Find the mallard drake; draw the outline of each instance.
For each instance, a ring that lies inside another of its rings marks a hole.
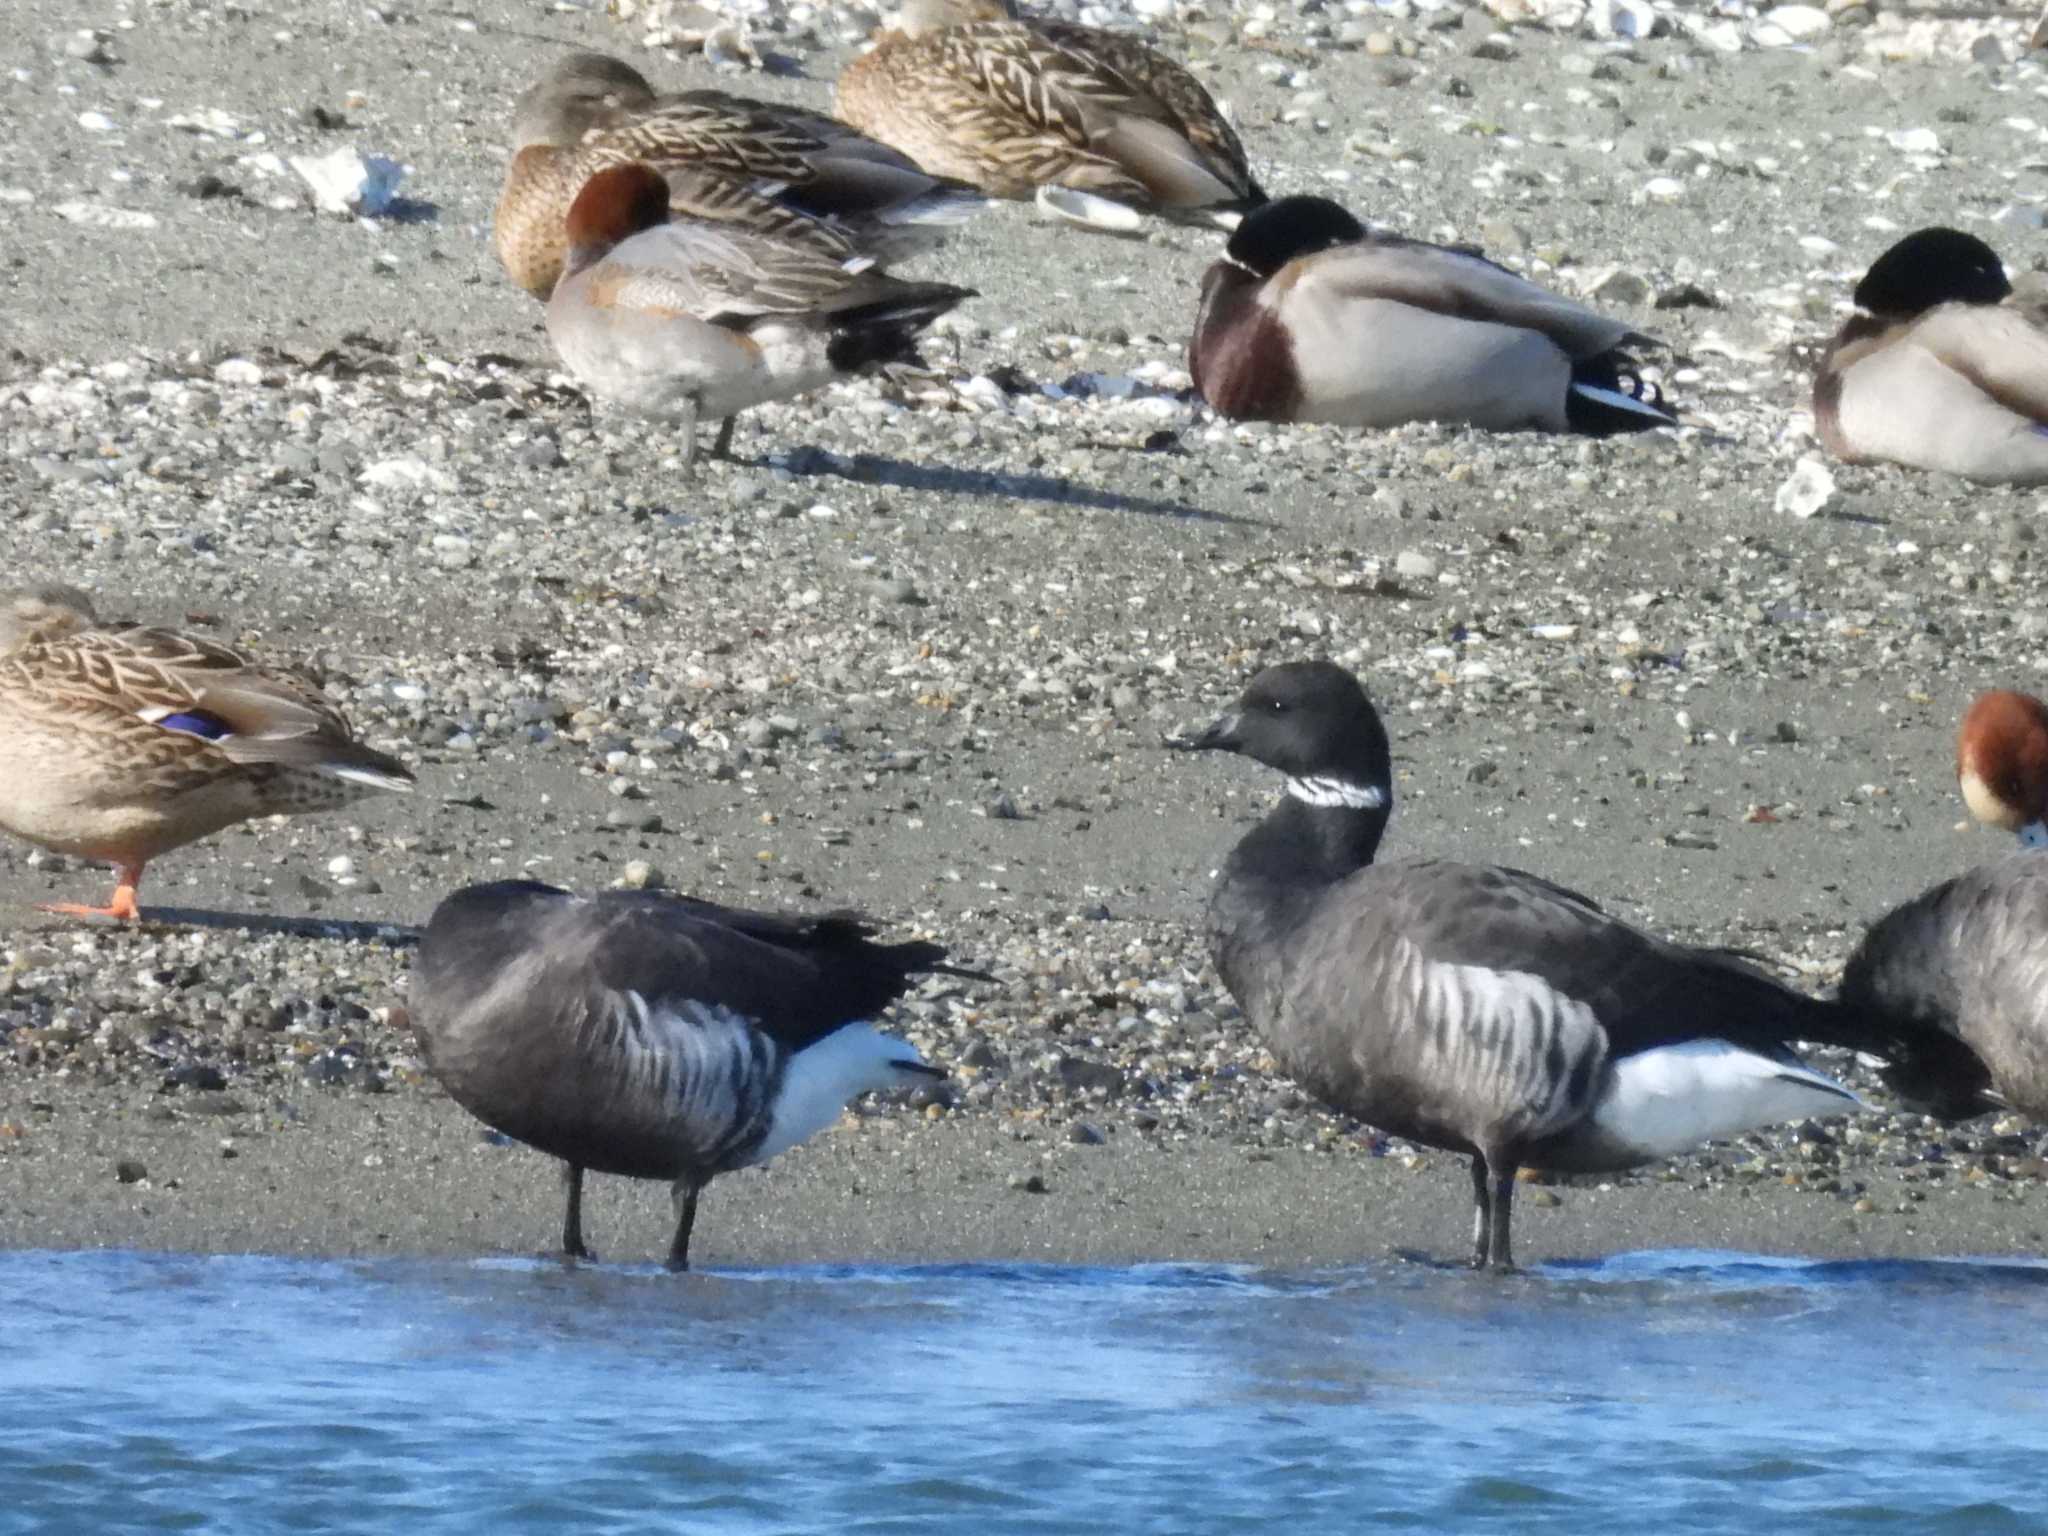
[[[1473,252],[1367,231],[1349,212],[1326,198],[1293,195],[1248,214],[1206,276],[1190,349],[1191,373],[1205,401],[1227,418],[1385,427],[1413,421],[1459,422],[1496,430],[1532,429],[1605,435],[1673,424],[1677,415],[1634,372],[1624,346],[1654,343],[1628,326],[1538,287]]]
[[[1931,227],[1907,235],[1877,258],[1855,290],[1856,313],[1843,325],[1824,354],[1814,381],[1813,410],[1816,432],[1829,453],[1849,463],[1894,462],[1990,482],[2033,483],[2048,481],[2048,336],[2034,318],[2006,301],[2014,290],[1996,253],[1982,239],[1954,229]]]
[[[671,208],[678,216],[737,221],[774,236],[824,219],[853,246],[879,260],[897,260],[941,242],[948,228],[985,203],[979,195],[921,171],[909,158],[822,114],[706,88],[659,97],[644,77],[622,60],[599,53],[571,53],[521,96],[515,108],[514,150],[494,216],[494,245],[513,281],[543,301],[551,294],[566,255],[565,214],[581,184],[598,168],[636,161],[651,165],[671,180]]]
[[[907,0],[893,29],[840,73],[834,109],[847,123],[909,155],[924,169],[1007,198],[1031,198],[1042,188],[1062,188],[1131,209],[1182,217],[1221,216],[1224,221],[1265,201],[1238,136],[1207,91],[1190,73],[1130,36],[1068,23],[1019,19],[1011,0]]]
[[[566,222],[570,246],[565,271],[547,306],[547,330],[565,366],[598,397],[637,413],[676,420],[683,426],[685,464],[693,458],[696,423],[704,416],[723,420],[714,454],[727,451],[734,415],[750,406],[800,395],[879,363],[916,361],[916,333],[974,292],[948,284],[908,282],[887,276],[866,256],[841,257],[810,241],[770,236],[737,224],[671,219],[668,183],[653,167],[631,164],[597,171],[576,195]]]
[[[118,886],[105,908],[56,903],[45,911],[136,920],[136,891],[149,860],[241,821],[274,814],[299,814],[338,808],[374,790],[409,791],[414,777],[400,762],[359,742],[311,677],[191,635],[139,625],[99,625],[88,597],[72,588],[43,585],[0,594],[0,771],[11,787],[0,799],[0,828],[57,852],[114,863]]]

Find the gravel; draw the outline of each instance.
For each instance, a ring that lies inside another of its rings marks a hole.
[[[1059,1235],[954,1202],[922,1228],[929,1251],[1313,1255],[1387,1217],[1409,1172],[1435,1191],[1425,1243],[1455,1251],[1454,1163],[1323,1112],[1275,1073],[1209,966],[1193,926],[1214,862],[1273,792],[1250,768],[1157,750],[1274,659],[1326,653],[1360,670],[1395,735],[1395,851],[1505,860],[1581,887],[1657,932],[1766,952],[1821,990],[1876,912],[2003,845],[1960,825],[1948,736],[1967,696],[1989,683],[2041,686],[2037,494],[1888,469],[1816,464],[1806,380],[1860,269],[1901,230],[1939,221],[1981,231],[2019,272],[2043,257],[2043,67],[2020,49],[2026,21],[1857,6],[1706,9],[1623,0],[1229,6],[1138,0],[1140,15],[1230,102],[1272,190],[1322,189],[1391,228],[1469,242],[1664,339],[1652,372],[1687,414],[1681,432],[1596,443],[1417,426],[1379,434],[1215,422],[1189,398],[1184,346],[1213,233],[1162,226],[1133,241],[1089,236],[1004,205],[964,229],[935,267],[983,295],[939,326],[923,369],[748,413],[729,462],[684,474],[668,433],[590,408],[550,365],[536,307],[501,278],[486,243],[511,95],[536,71],[537,38],[625,53],[653,76],[818,103],[873,10],[741,3],[710,64],[682,6],[553,7],[491,0],[458,14],[329,4],[118,6],[89,34],[57,0],[17,0],[17,72],[0,82],[0,198],[10,217],[0,389],[0,566],[88,585],[102,607],[317,661],[363,734],[416,766],[421,789],[330,817],[238,828],[152,867],[144,902],[261,918],[270,928],[81,929],[26,904],[103,897],[104,871],[0,844],[0,1241],[439,1250],[545,1233],[547,1212],[499,1205],[471,1126],[427,1080],[404,1015],[404,927],[459,883],[522,873],[574,886],[665,886],[763,906],[858,905],[1004,978],[929,985],[896,1022],[954,1076],[948,1093],[875,1110],[772,1176],[787,1199],[881,1229],[906,1189],[989,1163],[986,1202],[1058,1211]],[[1880,1106],[1852,1123],[1787,1128],[1559,1196],[1525,1233],[1531,1254],[1617,1240],[1586,1204],[1643,1194],[1647,1238],[1684,1241],[1688,1209],[1745,1247],[2025,1249],[2047,1169],[2037,1130],[2005,1119],[1948,1130],[1890,1110],[1866,1070],[1822,1054]],[[275,1148],[325,1169],[388,1121],[434,1152],[379,1151],[372,1183],[420,1214],[395,1238],[381,1197],[323,1200],[313,1229]],[[406,168],[384,217],[323,214],[288,161],[347,148]],[[180,1226],[104,1201],[99,1185],[146,1191],[181,1157],[218,1200]],[[1319,1211],[1373,1202],[1351,1227],[1273,1225],[1280,1173]],[[1170,1214],[1199,1188],[1216,1209],[1196,1242]],[[179,1155],[115,1144],[135,1124]]]

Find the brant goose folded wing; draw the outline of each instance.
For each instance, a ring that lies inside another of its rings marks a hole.
[[[0,770],[9,784],[0,804],[0,828],[59,852],[115,864],[118,886],[106,907],[51,903],[44,911],[137,920],[136,891],[149,860],[241,821],[341,808],[375,791],[410,791],[414,776],[397,760],[360,742],[315,677],[176,630],[98,622],[88,597],[72,588],[48,585],[0,593]]]
[[[585,898],[535,882],[513,881],[467,887],[441,902],[424,933],[412,981],[412,1015],[428,1064],[456,1101],[487,1124],[565,1162],[569,1189],[562,1244],[567,1255],[588,1258],[580,1226],[584,1170],[671,1181],[678,1220],[667,1263],[685,1269],[698,1194],[716,1174],[761,1163],[830,1125],[858,1094],[944,1076],[907,1043],[868,1023],[927,971],[986,979],[982,973],[945,964],[943,947],[931,942],[876,943],[866,922],[846,912],[809,917],[760,913],[656,894],[612,891]]]
[[[1985,482],[2038,483],[2048,480],[2048,332],[2011,299],[2015,292],[1996,253],[1977,236],[1935,226],[1912,232],[1881,254],[1854,291],[1857,311],[1836,334],[1816,372],[1812,402],[1816,432],[1832,455],[1852,463],[1884,461],[1949,472]]]
[[[1475,1265],[1511,1266],[1510,1205],[1518,1166],[1589,1172],[1623,1169],[1756,1126],[1859,1108],[1855,1096],[1798,1061],[1790,1043],[1841,1037],[1836,1007],[1789,990],[1729,952],[1688,948],[1633,930],[1573,891],[1517,870],[1431,860],[1381,865],[1374,860],[1391,812],[1390,752],[1384,726],[1354,676],[1327,661],[1269,667],[1253,680],[1235,711],[1176,747],[1242,753],[1287,775],[1287,796],[1229,855],[1209,907],[1211,948],[1222,977],[1285,1070],[1326,1103],[1395,1135],[1472,1156]]]
[[[1205,277],[1190,349],[1190,372],[1203,399],[1223,417],[1381,427],[1416,421],[1456,422],[1494,430],[1530,429],[1608,435],[1674,424],[1677,414],[1639,376],[1626,348],[1654,343],[1624,324],[1530,283],[1470,250],[1370,232],[1350,213],[1328,198],[1290,195],[1247,215]]]
[[[2048,706],[2026,694],[1996,690],[1975,700],[1958,733],[1957,767],[1962,796],[1975,819],[2018,834],[2023,850],[1949,880],[1890,912],[1871,928],[1846,966],[1840,995],[1849,1012],[1872,1030],[1863,1046],[1890,1059],[1882,1078],[1909,1105],[1944,1119],[1961,1119],[2006,1106],[2037,1120],[2048,1119],[2048,860],[2038,850],[2048,842]]]

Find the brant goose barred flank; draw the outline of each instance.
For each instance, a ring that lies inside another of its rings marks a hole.
[[[887,275],[866,254],[789,234],[765,234],[734,221],[671,220],[669,186],[654,168],[631,162],[598,171],[586,181],[568,210],[568,264],[547,305],[547,331],[565,367],[598,397],[632,412],[676,421],[682,429],[684,462],[694,457],[696,424],[705,416],[722,421],[713,453],[726,453],[735,415],[752,405],[799,396],[872,365],[915,361],[917,333],[973,293],[948,284],[907,282]]]
[[[739,221],[759,233],[822,242],[890,261],[908,258],[941,243],[951,228],[988,204],[980,193],[922,172],[910,159],[824,114],[706,88],[663,97],[627,62],[600,53],[569,53],[515,103],[513,153],[494,215],[493,244],[509,276],[538,299],[548,299],[567,259],[564,219],[575,195],[594,171],[631,160],[649,164],[666,179],[675,216]]]
[[[1931,227],[1906,235],[1878,258],[1854,291],[1858,311],[1838,331],[1816,371],[1812,402],[1817,433],[1832,455],[1851,463],[1888,462],[1953,473],[1984,482],[2027,484],[2048,482],[2048,333],[2011,301],[2014,290],[1996,253],[1979,238],[1954,229]]]
[[[1285,774],[1290,792],[1230,853],[1209,904],[1209,936],[1218,971],[1285,1071],[1323,1101],[1395,1135],[1472,1156],[1476,1265],[1511,1266],[1511,1203],[1518,1166],[1584,1173],[1618,1170],[1765,1124],[1859,1109],[1855,1095],[1808,1068],[1790,1050],[1793,1040],[1844,1042],[1858,1037],[1837,1006],[1795,993],[1727,951],[1690,949],[1631,929],[1576,893],[1518,870],[1435,861],[1375,862],[1391,812],[1390,750],[1384,726],[1353,675],[1326,661],[1272,666],[1253,679],[1235,711],[1174,747],[1237,752]]]
[[[571,1257],[589,1257],[580,1220],[585,1170],[670,1181],[678,1219],[667,1263],[686,1269],[699,1192],[719,1173],[759,1164],[828,1127],[857,1095],[943,1077],[911,1046],[868,1022],[925,972],[988,980],[984,973],[946,963],[942,946],[927,942],[877,944],[864,920],[852,915],[784,916],[647,893],[607,892],[588,898],[529,881],[467,887],[441,902],[427,927],[413,975],[413,1018],[429,1065],[456,1101],[488,1125],[563,1161],[568,1179],[562,1248]]]
[[[1626,348],[1656,344],[1627,326],[1524,280],[1472,251],[1372,232],[1329,198],[1290,195],[1248,214],[1205,277],[1188,360],[1198,391],[1224,417],[1384,427],[1415,421],[1450,421],[1496,430],[1530,429],[1603,435],[1675,424],[1677,414],[1639,374]]]
[[[2006,1107],[2039,1121],[2048,1118],[2048,855],[2040,851],[2048,812],[2048,708],[2030,695],[2000,690],[1975,699],[1957,732],[1958,787],[1974,819],[2017,835],[2022,850],[1941,883],[1875,922],[1846,966],[1840,994],[1850,1013],[1868,1024],[1863,1048],[1889,1058],[1883,1080],[1909,1104],[1941,1119],[1958,1120]]]
[[[59,902],[43,909],[68,915],[138,919],[137,889],[150,860],[242,821],[343,808],[376,791],[408,792],[414,776],[399,760],[363,744],[313,676],[191,635],[138,625],[99,624],[88,597],[71,587],[41,585],[0,594],[0,769],[11,789],[0,805],[0,828],[54,851],[115,864],[118,885],[105,907]]]
[[[1128,217],[1089,214],[1092,199],[1177,219],[1232,224],[1238,215],[1266,202],[1236,132],[1196,76],[1130,35],[1060,21],[1020,19],[1009,0],[911,0],[874,48],[849,62],[836,84],[834,109],[845,122],[906,154],[928,173],[976,186],[994,196],[1025,200],[1048,186],[1086,195],[1051,203],[1067,217],[1108,230],[1128,231]]]

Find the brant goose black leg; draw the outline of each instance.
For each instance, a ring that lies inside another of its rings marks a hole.
[[[581,1217],[583,1169],[579,1164],[564,1162],[564,1171],[567,1196],[561,1250],[566,1258],[595,1262],[595,1256],[583,1242]]]
[[[723,418],[717,435],[710,452],[711,457],[719,459],[727,459],[731,458],[730,449],[737,418],[736,414]]]
[[[1492,1185],[1490,1210],[1488,1219],[1489,1241],[1488,1264],[1496,1274],[1510,1272],[1515,1268],[1511,1248],[1511,1208],[1517,1168],[1513,1163],[1501,1160],[1507,1172],[1495,1174],[1491,1181]],[[1489,1171],[1495,1167],[1495,1160],[1487,1159]]]
[[[697,1209],[700,1186],[688,1180],[676,1180],[672,1187],[672,1201],[677,1215],[677,1225],[666,1261],[666,1267],[673,1272],[685,1272],[689,1269],[688,1252]]]
[[[1473,1188],[1474,1205],[1473,1239],[1474,1249],[1470,1267],[1483,1270],[1489,1262],[1491,1219],[1490,1184],[1484,1157],[1475,1152],[1471,1159],[1470,1170]]]

